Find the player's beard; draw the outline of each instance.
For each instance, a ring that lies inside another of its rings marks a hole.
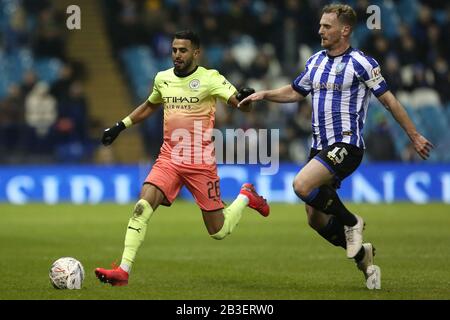
[[[326,40],[321,39],[321,45],[324,49],[328,50],[332,50],[339,46],[340,44],[340,39],[331,35],[327,35]]]
[[[332,49],[333,45],[333,43],[329,41],[331,40],[328,37],[326,40],[322,39],[321,42],[321,46],[325,49],[329,50]]]
[[[180,63],[177,67],[174,60],[174,67],[177,75],[182,75],[186,74],[192,70],[193,62],[193,58],[192,58],[184,60],[181,64]]]

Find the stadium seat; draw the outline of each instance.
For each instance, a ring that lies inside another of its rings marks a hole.
[[[382,1],[380,4],[381,9],[382,25],[382,31],[385,36],[391,40],[395,39],[398,35],[398,31],[400,23],[399,19],[399,15],[398,15],[395,7],[392,1]]]
[[[381,118],[385,118],[386,116],[384,108],[382,107],[380,103],[372,102],[369,105],[365,123],[364,128],[364,132],[367,133],[371,131],[375,128],[377,121]]]
[[[34,61],[32,52],[28,49],[22,49],[15,52],[10,53],[7,57],[8,65],[9,79],[14,82],[19,83],[21,82],[26,71],[33,69],[34,65]]]
[[[412,103],[411,98],[412,98],[410,93],[406,91],[400,90],[395,93],[396,98],[400,101],[401,104],[405,106],[405,105],[410,106]]]
[[[57,80],[59,76],[59,72],[62,66],[62,62],[59,59],[55,58],[42,58],[35,61],[35,70],[37,74],[39,79],[50,84]]]
[[[8,89],[9,85],[9,84],[4,77],[0,77],[0,99],[4,98],[7,94]]]
[[[155,59],[150,47],[146,46],[135,46],[124,49],[120,52],[120,56],[123,64],[124,64],[127,76],[130,80],[131,86],[136,99],[140,101],[148,97],[150,87],[155,76],[162,64],[167,64],[167,61]]]
[[[444,112],[446,113],[446,117],[449,124],[450,124],[450,102],[445,106],[445,110]]]
[[[212,68],[217,69],[220,65],[223,58],[224,50],[223,46],[217,45],[213,45],[206,48],[205,53],[207,58],[208,64],[209,67]]]
[[[434,18],[437,22],[439,24],[444,26],[447,21],[447,14],[445,10],[435,10],[434,14]]]
[[[6,95],[7,89],[8,76],[7,65],[8,65],[6,60],[4,56],[4,54],[0,49],[0,75],[1,73],[0,80],[0,98],[2,98]]]
[[[420,108],[424,106],[435,105],[440,107],[441,103],[439,95],[435,89],[422,87],[414,90],[411,94],[411,106],[414,108]]]
[[[446,136],[447,133],[448,123],[446,115],[444,111],[440,106],[432,105],[428,105],[420,108],[415,111],[420,115],[421,120],[424,125],[427,137],[436,143],[437,143]]]
[[[158,70],[165,70],[169,68],[173,67],[173,65],[171,57],[166,57],[168,58],[161,58],[157,59],[157,62]]]
[[[410,139],[401,127],[392,116],[388,116],[388,121],[390,129],[392,133],[395,138],[395,145],[397,153],[401,155],[403,151],[410,142]],[[411,119],[415,125],[418,131],[427,137],[429,137],[429,129],[424,124],[422,116],[418,113],[416,109],[412,108],[411,106],[405,105],[405,109]],[[435,155],[432,156],[435,157]]]
[[[419,12],[419,4],[417,0],[400,0],[398,4],[396,6],[397,13],[401,21],[405,23],[410,26],[414,25],[417,19],[417,12]]]
[[[352,44],[353,42],[355,47],[362,47],[369,36],[371,32],[372,31],[367,28],[366,24],[361,23],[356,26],[356,27],[352,35]]]
[[[411,65],[407,65],[402,67],[401,66],[400,73],[403,85],[405,86],[409,86],[412,85],[413,81],[413,73],[414,75],[413,66]]]

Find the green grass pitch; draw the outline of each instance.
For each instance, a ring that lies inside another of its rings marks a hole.
[[[130,216],[133,205],[59,205],[51,206],[36,204],[21,206],[0,204],[0,266],[2,274],[0,285],[0,299],[162,299],[166,300],[239,299],[263,300],[342,299],[450,299],[450,206],[443,204],[418,205],[405,203],[380,205],[348,204],[349,208],[364,217],[366,222],[365,240],[372,242],[377,250],[376,262],[382,269],[382,290],[370,291],[365,288],[363,276],[352,261],[346,258],[344,250],[330,245],[307,226],[303,205],[272,204],[270,217],[264,218],[247,208],[240,223],[231,236],[221,241],[212,240],[206,232],[199,209],[192,203],[178,201],[170,208],[160,207],[151,219],[144,244],[141,248],[128,287],[113,287],[100,283],[95,277],[93,270],[97,267],[109,267],[112,261],[120,262],[126,225]],[[84,266],[86,275],[82,290],[55,290],[48,280],[48,271],[52,262],[61,256],[72,256],[80,260]]]

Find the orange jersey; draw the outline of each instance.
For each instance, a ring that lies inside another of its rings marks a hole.
[[[225,102],[236,92],[236,88],[231,84],[216,70],[211,70],[198,66],[194,72],[184,78],[176,76],[173,68],[160,72],[156,75],[152,93],[147,100],[153,104],[164,104],[164,140],[161,150],[160,157],[171,157],[172,161],[177,162],[181,161],[184,165],[210,163],[211,159],[204,158],[214,156],[213,142],[211,136],[215,121],[216,99],[220,98]]]

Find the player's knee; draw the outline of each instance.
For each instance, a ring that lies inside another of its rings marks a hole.
[[[296,194],[299,198],[303,200],[307,199],[311,191],[306,185],[304,182],[298,179],[295,179],[293,183],[293,189]]]
[[[146,200],[151,206],[154,210],[165,200],[165,197],[163,193],[157,188],[154,185],[146,183],[141,189],[140,198]]]
[[[144,199],[140,199],[134,206],[132,214],[134,219],[144,219],[142,220],[146,221],[149,219],[153,212],[153,210],[151,206],[148,201]]]

